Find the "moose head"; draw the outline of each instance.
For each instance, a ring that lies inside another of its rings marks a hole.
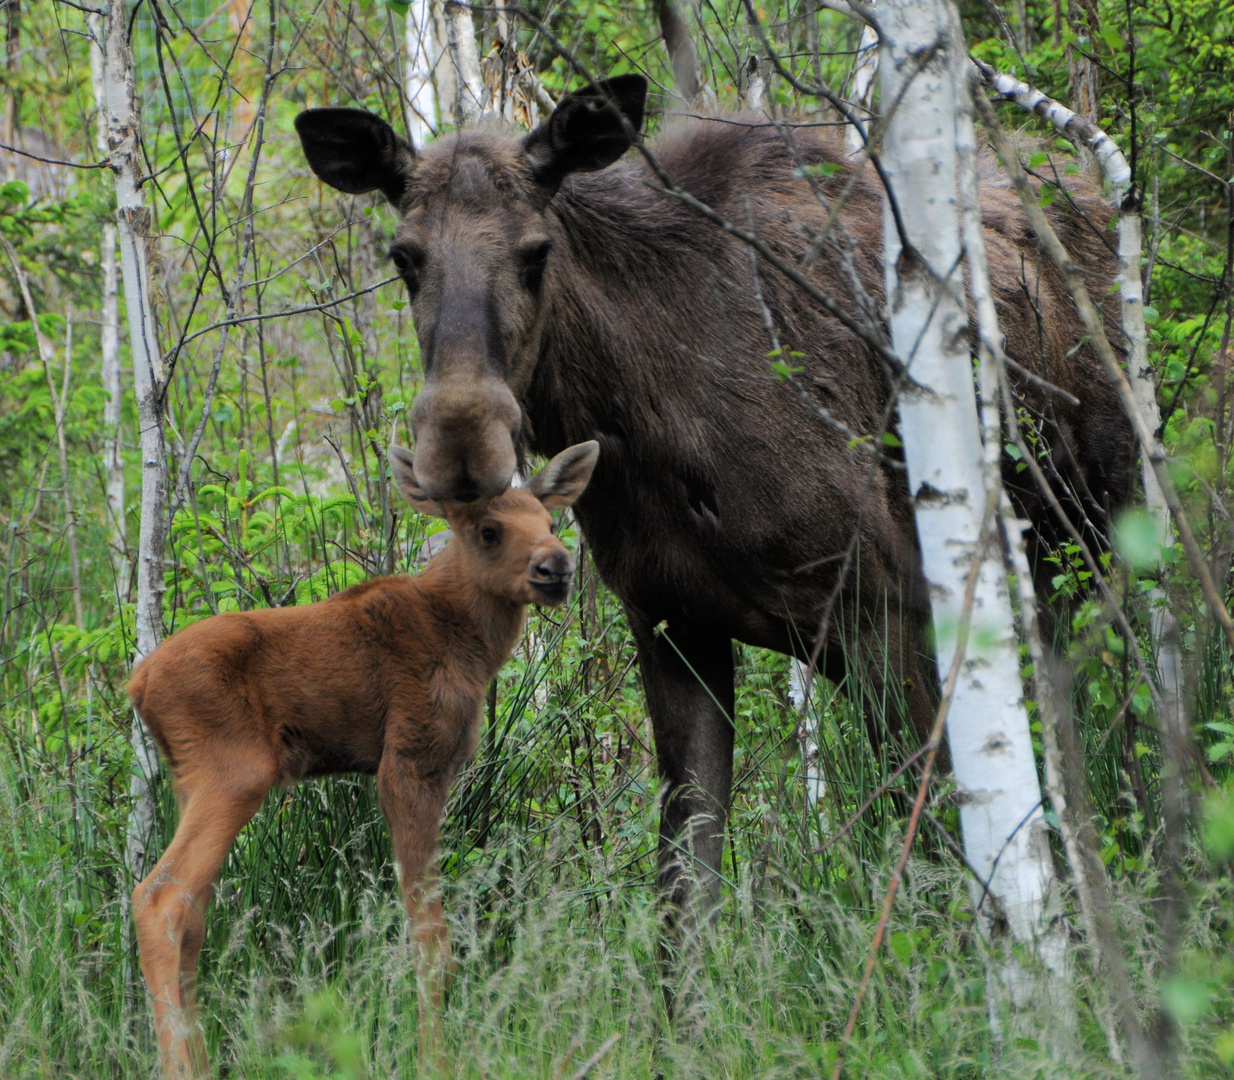
[[[595,83],[563,98],[548,120],[523,138],[482,128],[439,140],[418,154],[377,115],[350,108],[311,109],[297,116],[296,125],[308,163],[325,183],[353,195],[380,189],[401,216],[389,257],[407,287],[421,349],[424,383],[410,416],[416,441],[413,465],[414,481],[429,500],[468,502],[497,495],[507,488],[518,463],[525,424],[520,401],[532,379],[545,326],[545,301],[559,262],[546,216],[547,208],[570,173],[599,170],[613,163],[629,148],[642,123],[648,83],[641,75],[624,75]]]

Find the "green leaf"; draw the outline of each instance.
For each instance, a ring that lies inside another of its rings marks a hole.
[[[1122,513],[1116,521],[1114,531],[1114,542],[1116,550],[1129,567],[1136,570],[1155,565],[1160,561],[1162,547],[1160,523],[1150,512],[1144,509],[1132,509]]]
[[[772,360],[770,365],[772,370],[779,379],[786,381],[801,373],[804,369],[800,366],[791,365],[781,360]]]
[[[1043,151],[1038,151],[1031,156],[1028,167],[1035,170],[1045,164],[1049,161],[1049,155]]]
[[[1222,741],[1209,746],[1206,751],[1206,755],[1210,762],[1218,762],[1229,756],[1234,747],[1234,742],[1226,741]]]
[[[1108,23],[1100,29],[1100,37],[1115,54],[1121,53],[1124,48],[1124,43],[1122,35],[1116,27]]]
[[[901,963],[907,965],[911,958],[913,951],[913,943],[911,937],[907,932],[893,932],[889,937],[888,944],[891,951]]]
[[[1039,198],[1039,206],[1043,208],[1048,208],[1056,200],[1058,193],[1058,189],[1051,185],[1047,185],[1042,188]]]
[[[29,188],[23,181],[13,180],[0,187],[0,198],[7,202],[23,206],[29,198]]]
[[[1212,986],[1208,982],[1189,977],[1179,976],[1169,980],[1162,989],[1162,1004],[1166,1012],[1177,1022],[1184,1025],[1192,1023],[1200,1018],[1207,1009],[1212,996]]]
[[[1218,861],[1234,861],[1234,786],[1228,780],[1224,788],[1209,794],[1205,802],[1203,830],[1204,842],[1211,856]]]

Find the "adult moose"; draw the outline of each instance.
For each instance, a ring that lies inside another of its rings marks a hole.
[[[824,668],[832,678],[860,674],[896,721],[904,711],[920,732],[928,727],[936,686],[926,640],[928,613],[904,473],[893,460],[871,465],[893,390],[885,363],[873,349],[779,273],[760,267],[761,297],[800,376],[789,386],[772,376],[764,311],[757,298],[750,250],[670,196],[643,159],[618,163],[642,123],[647,83],[625,74],[564,97],[550,119],[526,137],[480,128],[439,140],[418,155],[379,117],[353,109],[306,110],[295,121],[308,162],[322,180],[345,193],[383,192],[401,215],[390,257],[408,287],[421,348],[425,383],[413,410],[415,478],[435,498],[473,499],[504,490],[524,451],[550,455],[582,439],[597,438],[603,448],[595,479],[575,509],[603,578],[622,600],[637,646],[663,782],[660,884],[672,900],[684,901],[689,879],[675,853],[688,846],[713,896],[732,777],[733,639],[802,656],[811,649],[825,601],[837,586],[844,618],[831,619]],[[882,193],[873,177],[858,180],[842,216],[853,246],[834,234],[811,265],[809,254],[849,173],[843,146],[800,133],[796,159],[774,127],[703,120],[676,128],[651,145],[655,158],[673,183],[739,226],[749,225],[780,257],[810,272],[820,289],[858,312],[882,301]],[[987,243],[1009,355],[1078,399],[1078,406],[1024,384],[1023,405],[1043,417],[1059,492],[1096,528],[1128,494],[1132,443],[1115,398],[1086,345],[1060,280],[1041,265],[1010,194],[990,174],[984,185]],[[1082,266],[1110,264],[1098,230],[1106,215],[1097,197],[1076,196],[1098,229],[1059,213],[1059,225]],[[1040,504],[1021,491],[1021,506],[1041,529],[1050,526]],[[858,558],[841,580],[842,558],[856,529]],[[802,174],[801,164],[814,169],[820,200]],[[1106,296],[1109,278],[1097,274],[1093,292]]]

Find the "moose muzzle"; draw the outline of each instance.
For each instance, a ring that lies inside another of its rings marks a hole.
[[[508,488],[517,464],[517,446],[522,414],[515,397],[503,383],[490,378],[457,378],[426,383],[416,400],[411,416],[416,443],[413,465],[415,476],[428,498],[444,501],[470,502],[499,495]]]

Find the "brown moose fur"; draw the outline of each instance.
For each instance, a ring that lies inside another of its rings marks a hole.
[[[671,196],[639,155],[616,161],[641,121],[645,83],[625,75],[565,97],[546,125],[524,138],[490,128],[441,139],[417,156],[376,117],[353,110],[312,110],[296,120],[308,160],[322,178],[345,191],[383,190],[401,213],[391,254],[408,284],[426,377],[413,412],[416,479],[437,497],[472,497],[504,488],[518,451],[550,454],[584,437],[599,440],[604,457],[576,512],[603,578],[623,602],[637,644],[663,781],[661,887],[682,899],[680,830],[693,818],[696,864],[714,895],[732,774],[733,639],[805,657],[813,647],[822,611],[839,585],[839,604],[830,622],[823,667],[833,679],[861,676],[874,714],[928,728],[937,690],[927,642],[929,615],[904,469],[893,458],[876,468],[851,433],[879,440],[893,390],[879,356],[789,280],[763,264],[758,279],[788,362],[802,369],[794,387],[774,377],[748,248]],[[1133,482],[1132,435],[1057,274],[1041,257],[1008,185],[988,158],[983,165],[982,198],[994,291],[1009,356],[1079,398],[1077,407],[1022,382],[1021,405],[1039,419],[1060,496],[1090,531],[1104,530],[1108,510],[1127,501]],[[670,180],[739,227],[750,228],[785,260],[801,266],[852,166],[840,141],[799,128],[794,137],[825,198],[816,199],[779,132],[759,116],[681,122],[649,145]],[[883,305],[883,190],[868,166],[839,218],[853,245],[832,238],[811,270],[818,287],[856,314],[863,308],[841,264],[849,256],[875,313]],[[1059,199],[1050,213],[1096,296],[1108,298],[1116,261],[1102,232],[1110,214],[1094,191],[1076,177],[1073,201],[1091,225]],[[1007,481],[1040,534],[1052,538],[1057,525],[1007,461]],[[859,534],[858,560],[840,579],[853,530]],[[803,402],[798,387],[844,427],[828,423]]]
[[[489,502],[439,507],[424,499],[411,476],[410,461],[393,454],[396,478],[413,503],[447,518],[455,537],[420,575],[376,578],[309,606],[230,613],[205,619],[173,635],[136,667],[128,694],[167,761],[182,810],[174,840],[132,897],[142,968],[153,1003],[164,1074],[169,1080],[207,1075],[204,1047],[193,1015],[197,960],[204,938],[206,909],[225,854],[271,788],[334,772],[375,773],[382,811],[389,825],[405,903],[416,930],[422,966],[421,1021],[425,1047],[433,1042],[430,1020],[441,991],[435,976],[449,964],[449,945],[440,902],[432,889],[440,819],[453,776],[475,749],[484,692],[522,634],[527,604],[564,602],[575,564],[552,530],[548,509],[570,505],[588,481],[598,448],[594,442],[563,452],[523,490],[511,490]]]

